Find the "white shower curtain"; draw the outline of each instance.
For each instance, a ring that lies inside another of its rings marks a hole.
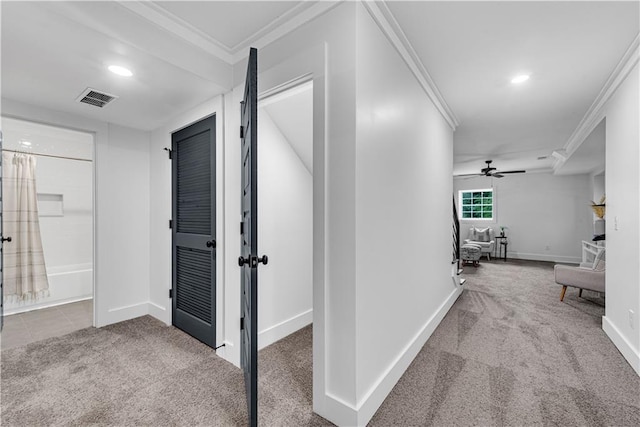
[[[34,300],[47,295],[49,287],[45,264],[38,214],[35,171],[36,167],[36,157],[29,155],[4,152],[2,157],[3,189],[3,236],[12,238],[12,242],[5,242],[3,247],[4,263],[4,291],[5,301],[17,302]]]

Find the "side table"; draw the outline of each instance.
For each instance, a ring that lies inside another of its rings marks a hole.
[[[497,239],[497,244],[495,248],[494,249],[494,257],[498,258],[502,258],[506,263],[507,257],[507,253],[508,243],[507,236],[495,236],[496,241]],[[503,248],[504,246],[504,255],[502,254]]]

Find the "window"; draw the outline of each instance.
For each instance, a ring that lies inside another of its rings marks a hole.
[[[493,189],[481,189],[477,190],[469,190],[459,191],[459,204],[460,210],[459,215],[460,219],[470,219],[493,220]]]

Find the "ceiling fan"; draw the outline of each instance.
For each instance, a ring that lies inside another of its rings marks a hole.
[[[523,170],[501,171],[497,171],[497,168],[491,166],[492,160],[487,160],[484,162],[488,165],[481,169],[481,173],[470,174],[456,175],[454,176],[461,177],[484,176],[490,177],[501,178],[506,174],[525,173],[527,171]]]

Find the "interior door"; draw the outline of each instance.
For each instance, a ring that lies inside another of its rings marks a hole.
[[[215,347],[216,294],[215,289],[216,268],[215,213],[215,130],[216,124],[214,115],[172,134],[171,156],[172,162],[172,203],[173,207],[172,234],[173,238],[172,251],[173,268],[172,287],[172,323],[177,327],[210,346]]]
[[[3,233],[3,211],[2,186],[3,182],[2,177],[3,174],[2,155],[3,137],[1,129],[0,132],[0,332],[2,331],[4,320],[4,310],[3,303],[4,305],[3,282],[3,244],[5,240]]]
[[[242,220],[240,229],[241,233],[241,255],[239,259],[239,264],[242,269],[241,279],[241,366],[244,372],[249,424],[251,426],[257,426],[258,407],[257,366],[257,329],[258,312],[257,287],[258,281],[257,268],[260,262],[267,264],[267,256],[258,257],[257,226],[257,70],[257,52],[256,48],[251,48],[249,58],[244,95],[244,99],[241,104],[241,157],[242,167],[241,190],[241,204]]]

